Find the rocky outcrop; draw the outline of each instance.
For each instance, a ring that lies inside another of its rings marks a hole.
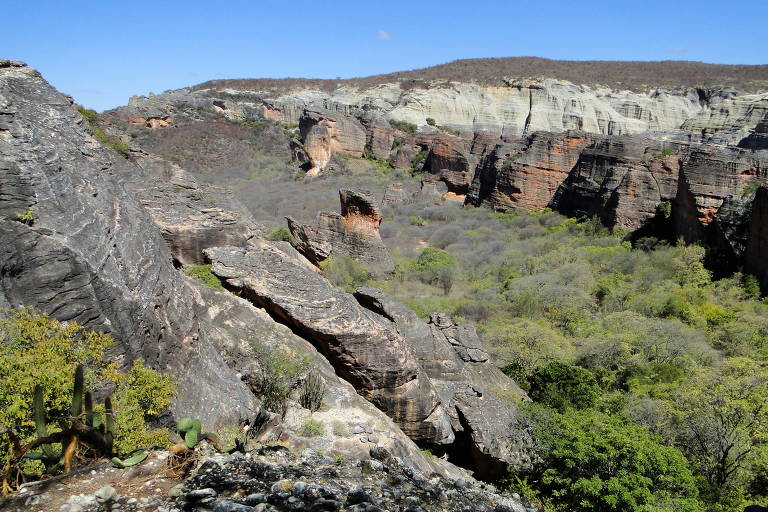
[[[341,214],[322,212],[317,215],[316,227],[302,225],[288,217],[288,226],[296,241],[296,249],[316,265],[334,255],[342,255],[363,263],[375,274],[385,274],[394,271],[394,263],[379,234],[379,228],[382,218],[378,203],[367,191],[346,190],[340,190]]]
[[[751,206],[750,227],[745,257],[745,272],[753,275],[758,278],[763,294],[768,293],[768,266],[766,263],[768,260],[768,188],[761,186],[757,191],[753,202]]]
[[[451,443],[453,436],[442,406],[426,375],[408,349],[405,340],[381,318],[358,305],[352,296],[336,289],[325,279],[308,268],[306,263],[287,245],[258,242],[246,249],[231,247],[207,249],[204,254],[213,262],[212,272],[224,279],[229,287],[256,305],[264,308],[273,316],[313,343],[331,363],[338,374],[353,385],[357,391],[390,416],[411,438],[424,443],[437,445]]]
[[[261,382],[265,367],[274,360],[263,360],[265,351],[276,350],[289,355],[295,361],[309,361],[308,374],[321,378],[325,389],[320,410],[310,411],[293,398],[288,401],[285,413],[281,419],[271,421],[258,432],[258,439],[266,443],[279,441],[298,448],[309,448],[327,451],[351,459],[367,459],[370,448],[387,449],[392,455],[407,461],[420,471],[429,472],[437,471],[446,476],[461,477],[461,470],[439,459],[425,457],[414,442],[406,436],[388,416],[359,394],[351,384],[338,376],[334,367],[309,341],[297,335],[287,326],[277,322],[263,309],[255,306],[247,300],[229,293],[214,291],[189,279],[193,289],[192,299],[201,316],[206,320],[202,325],[208,338],[215,343],[228,365],[237,371],[245,382]],[[305,437],[300,434],[309,419],[323,426],[323,434],[317,437]]]
[[[592,138],[584,133],[571,132],[564,134],[542,133],[534,134],[525,140],[517,140],[501,144],[494,148],[475,173],[467,198],[468,204],[485,205],[497,210],[512,208],[523,208],[531,210],[541,210],[548,206],[554,193],[577,162],[583,148],[591,142]]]
[[[473,327],[464,326],[454,323],[447,315],[433,314],[429,323],[422,322],[410,309],[380,290],[366,287],[358,290],[354,295],[361,304],[388,319],[408,342],[422,366],[433,382],[449,415],[456,442],[447,448],[449,459],[474,470],[482,478],[496,478],[503,475],[508,464],[523,465],[529,463],[530,435],[514,428],[518,402],[528,398],[520,388],[493,365]]]
[[[205,263],[202,249],[224,245],[246,245],[250,239],[264,233],[264,229],[253,221],[244,206],[233,198],[231,192],[218,187],[199,183],[193,176],[174,164],[156,157],[146,156],[136,160],[138,172],[121,176],[121,181],[128,186],[138,200],[151,215],[154,223],[159,227],[176,263],[183,265],[193,265]]]
[[[354,118],[323,110],[306,110],[298,121],[304,150],[309,159],[310,164],[309,175],[315,175],[325,168],[329,161],[332,154],[337,152],[359,157],[363,155],[367,140],[366,131],[362,124]]]
[[[553,196],[549,206],[569,216],[598,216],[606,225],[637,229],[655,216],[661,202],[670,201],[675,197],[679,168],[678,157],[674,149],[670,155],[666,155],[659,144],[642,137],[619,137],[615,138],[599,138],[582,151],[575,166]]]
[[[0,304],[11,307],[31,306],[62,321],[75,320],[89,329],[110,333],[117,343],[109,349],[109,358],[123,366],[140,357],[151,367],[173,375],[180,380],[179,394],[173,406],[175,415],[200,417],[208,428],[234,424],[255,414],[257,401],[215,349],[199,325],[201,321],[187,297],[191,293],[173,266],[170,251],[148,213],[121,182],[121,178],[142,173],[140,168],[103,145],[92,136],[69,98],[55,91],[34,70],[20,65],[0,67]]]

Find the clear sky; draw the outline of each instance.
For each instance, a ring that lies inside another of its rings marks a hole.
[[[22,60],[41,71],[50,83],[88,107],[101,110],[126,103],[130,96],[191,85],[215,78],[287,77],[348,78],[424,67],[461,58],[527,56],[575,60],[691,60],[730,64],[768,64],[766,37],[768,0],[739,1],[709,0],[603,0],[398,1],[271,1],[129,0],[1,0],[0,57]]]

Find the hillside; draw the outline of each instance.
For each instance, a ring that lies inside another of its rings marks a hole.
[[[429,81],[450,81],[476,83],[482,85],[505,85],[505,79],[526,78],[549,78],[593,86],[600,85],[616,90],[629,90],[641,93],[654,88],[663,89],[729,87],[748,92],[753,92],[768,89],[768,65],[726,65],[687,61],[574,61],[554,60],[536,57],[492,58],[463,59],[425,68],[342,80],[299,78],[267,79],[235,79],[207,81],[193,87],[194,90],[213,88],[227,88],[239,90],[264,90],[278,92],[307,88],[314,88],[330,91],[345,85],[367,88],[387,83],[401,83],[416,87],[426,87]]]

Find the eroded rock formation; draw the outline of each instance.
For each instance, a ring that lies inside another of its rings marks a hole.
[[[373,273],[384,274],[394,271],[394,263],[378,232],[382,219],[378,203],[367,191],[343,189],[339,192],[341,207],[341,214],[319,212],[315,227],[300,224],[290,218],[287,219],[289,228],[296,241],[296,249],[316,265],[335,254],[345,256],[365,264]]]
[[[423,322],[409,309],[395,299],[378,289],[366,287],[358,290],[354,295],[361,304],[385,317],[408,342],[420,363],[433,382],[448,413],[457,440],[449,449],[449,459],[471,468],[482,478],[497,478],[503,474],[508,464],[523,465],[529,462],[530,436],[514,427],[517,414],[516,402],[525,399],[526,395],[519,387],[492,364],[474,328],[456,324],[447,315],[433,314],[429,323]]]
[[[413,439],[430,444],[450,444],[454,439],[441,404],[426,375],[408,349],[402,336],[379,317],[358,305],[352,296],[336,289],[326,280],[307,266],[289,245],[259,241],[249,248],[228,247],[207,249],[204,254],[213,262],[212,272],[227,281],[227,285],[311,341],[333,365],[337,373],[354,386],[357,391],[390,416]]]

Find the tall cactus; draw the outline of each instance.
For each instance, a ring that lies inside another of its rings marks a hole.
[[[72,402],[70,414],[73,419],[77,420],[81,414],[84,396],[84,368],[82,364],[78,364],[75,371],[73,391]]]
[[[108,456],[112,454],[116,430],[111,396],[106,397],[104,402],[105,410],[104,436],[105,440],[105,450]]]

